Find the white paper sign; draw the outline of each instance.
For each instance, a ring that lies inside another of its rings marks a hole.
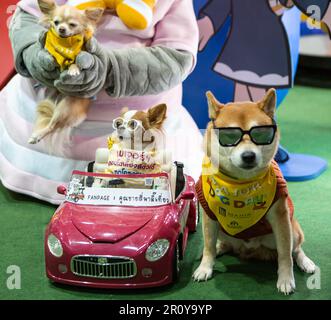
[[[146,207],[164,205],[170,203],[170,194],[168,190],[158,190],[136,189],[112,188],[114,189],[104,188],[92,188],[81,188],[79,192],[68,193],[66,197],[66,201],[73,202],[78,204],[93,205],[102,205],[125,206],[139,206]]]
[[[108,166],[108,171],[117,174],[147,173],[160,172],[161,170],[160,163],[157,162],[154,156],[154,152],[139,151],[126,149],[119,150],[113,149],[109,151]]]

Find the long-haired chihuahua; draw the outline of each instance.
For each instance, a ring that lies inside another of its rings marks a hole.
[[[101,18],[103,13],[103,9],[97,8],[90,8],[83,11],[68,5],[57,6],[54,0],[38,0],[39,8],[44,15],[41,19],[41,24],[48,28],[46,39],[45,49],[51,53],[61,68],[61,70],[68,68],[69,75],[74,76],[79,75],[80,71],[78,67],[75,63],[75,59],[78,54],[84,47],[85,42],[91,38],[98,22]],[[69,96],[62,97],[59,93],[57,99],[53,100],[49,98],[40,102],[37,107],[37,115],[33,132],[28,142],[34,145],[47,136],[51,136],[56,132],[62,131],[80,125],[86,118],[91,99]]]

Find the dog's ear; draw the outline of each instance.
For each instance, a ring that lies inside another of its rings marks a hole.
[[[147,112],[148,119],[151,126],[152,127],[160,128],[166,118],[167,107],[166,104],[160,104],[149,109]]]
[[[54,0],[38,0],[38,4],[41,11],[44,15],[50,15],[56,8],[56,4]]]
[[[211,91],[207,91],[206,94],[207,99],[208,103],[208,108],[209,118],[212,119],[216,119],[219,112],[223,107],[224,105],[217,100]]]
[[[100,8],[87,8],[84,13],[85,13],[85,15],[93,24],[97,24],[99,22],[103,15],[104,11],[104,9]]]
[[[123,107],[121,110],[120,115],[122,118],[125,114],[126,113],[130,110],[129,109],[128,107]]]
[[[259,106],[269,117],[274,118],[276,107],[276,92],[274,88],[268,90],[264,98],[259,102]]]

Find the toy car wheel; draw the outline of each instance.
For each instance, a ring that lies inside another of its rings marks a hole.
[[[174,251],[173,264],[173,282],[178,281],[180,274],[180,249],[178,239],[176,242],[176,246]]]

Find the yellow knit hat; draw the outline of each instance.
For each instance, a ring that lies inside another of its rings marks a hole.
[[[114,10],[122,21],[128,28],[141,30],[147,28],[151,24],[153,17],[153,10],[157,1],[158,0],[69,0],[68,4],[76,7],[81,10],[93,7],[99,7],[104,9],[108,8]]]

